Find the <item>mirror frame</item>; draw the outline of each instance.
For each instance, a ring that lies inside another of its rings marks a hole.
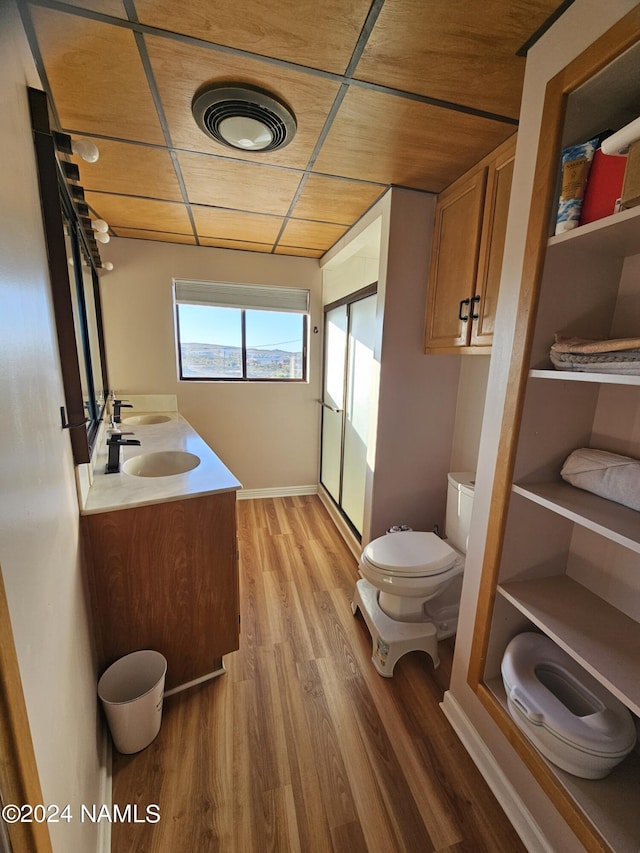
[[[102,265],[88,219],[81,214],[73,200],[66,181],[80,177],[75,164],[60,159],[57,153],[55,137],[50,125],[48,100],[45,92],[29,87],[28,92],[52,298],[66,407],[60,409],[61,427],[69,430],[75,465],[89,462],[106,406],[108,384],[99,283],[97,270]],[[92,362],[92,356],[83,275],[83,261],[91,269],[94,315],[90,322],[97,328],[96,357]],[[69,261],[65,236],[65,222],[73,250],[72,254],[73,266]],[[86,372],[87,400],[83,393],[81,374],[83,368]],[[74,320],[72,286],[78,307],[77,316]]]

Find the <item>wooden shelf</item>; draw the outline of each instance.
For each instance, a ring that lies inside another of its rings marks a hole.
[[[640,715],[640,680],[638,676],[638,662],[640,658],[640,624],[611,605],[566,575],[560,575],[544,578],[507,582],[497,587],[500,593],[630,708],[636,714]]]
[[[554,249],[562,247],[570,249],[574,247],[582,251],[592,251],[616,257],[625,257],[640,253],[640,206],[638,206],[587,224],[562,234],[550,237],[547,244],[549,249]]]
[[[631,375],[573,371],[566,371],[554,370],[553,368],[543,369],[530,369],[529,377],[534,379],[557,380],[580,382],[586,382],[604,384],[610,384],[634,386],[640,386],[640,375]]]
[[[585,816],[598,830],[616,853],[637,853],[640,834],[640,810],[629,805],[640,802],[640,754],[633,752],[606,777],[600,780],[585,780],[567,773],[541,757],[562,786]],[[506,716],[510,717],[507,705],[505,691],[501,678],[495,678],[485,682],[486,686],[501,706]]]
[[[635,552],[640,554],[640,515],[637,511],[597,496],[586,491],[575,488],[567,483],[561,481],[553,482],[529,484],[513,484],[512,491],[546,508]]]

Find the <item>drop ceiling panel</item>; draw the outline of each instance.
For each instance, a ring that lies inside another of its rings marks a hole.
[[[127,19],[127,15],[122,0],[65,0],[66,4],[106,15],[123,19]]]
[[[292,219],[287,222],[279,243],[285,246],[326,250],[346,232],[346,226]]]
[[[515,118],[518,116],[526,58],[516,56],[516,52],[560,4],[557,0],[516,0],[506,3],[501,0],[484,0],[480,2],[453,3],[449,0],[386,0],[355,72],[356,78]]]
[[[72,157],[80,169],[81,183],[86,190],[91,190],[159,199],[179,201],[183,200],[181,190],[169,152],[165,149],[101,139],[95,139],[100,155],[96,163],[88,163],[76,156]]]
[[[515,131],[511,125],[365,89],[351,88],[347,94],[316,161],[314,171],[438,192],[454,180]]]
[[[193,231],[186,209],[184,205],[166,201],[160,201],[131,197],[89,192],[85,195],[88,204],[96,214],[107,222],[114,232],[118,233],[118,228],[141,228],[141,223],[145,223],[145,229],[191,235]]]
[[[191,0],[187,3],[178,3],[174,0],[136,0],[135,4],[139,19],[143,23],[183,33],[208,41],[263,55],[274,57],[303,65],[341,73],[346,69],[370,7],[370,0],[298,0],[294,3],[277,3],[260,0],[245,0],[240,7],[237,0]]]
[[[154,74],[164,107],[173,144],[179,148],[227,156],[269,165],[284,165],[299,169],[305,169],[337,93],[339,84],[308,74],[295,72],[263,61],[245,59],[206,48],[200,48],[163,38],[147,36],[146,41]],[[215,142],[199,129],[191,113],[191,102],[196,91],[204,84],[215,81],[248,83],[268,90],[288,104],[298,119],[297,134],[290,144],[277,151],[261,154],[238,151]]]
[[[176,243],[184,244],[195,245],[196,241],[194,236],[185,234],[179,234],[148,230],[132,229],[129,228],[117,227],[117,237]]]
[[[270,167],[235,160],[180,152],[177,156],[190,202],[214,206],[274,214],[284,216],[288,211],[302,176],[300,172]]]
[[[278,217],[193,205],[192,210],[199,236],[245,241],[249,235],[252,242],[273,244],[276,239],[282,225],[283,219]]]
[[[352,225],[387,189],[383,186],[310,174],[293,210],[293,216],[300,219],[306,219]]]
[[[132,31],[121,27],[40,7],[32,7],[35,31],[57,112],[63,128],[87,134],[98,134],[151,143],[164,144],[164,138]]]

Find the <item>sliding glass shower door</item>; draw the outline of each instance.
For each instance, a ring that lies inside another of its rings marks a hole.
[[[358,536],[362,535],[367,467],[367,445],[374,361],[374,347],[376,328],[376,294],[368,290],[353,295],[350,300],[328,306],[325,312],[324,373],[322,433],[321,482]]]

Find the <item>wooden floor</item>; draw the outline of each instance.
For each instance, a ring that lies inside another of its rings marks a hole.
[[[355,561],[333,526],[316,496],[238,502],[242,619],[241,650],[225,657],[226,675],[165,700],[161,733],[150,747],[135,756],[114,755],[114,803],[137,803],[139,819],[148,804],[159,804],[161,817],[158,824],[131,823],[113,824],[112,853],[235,853],[361,851],[414,853],[480,851],[519,853],[524,848],[439,708],[450,674],[452,642],[441,643],[441,665],[435,672],[428,656],[414,651],[397,663],[393,679],[379,677],[371,662],[371,639],[361,617],[351,615],[350,601],[357,574]]]

